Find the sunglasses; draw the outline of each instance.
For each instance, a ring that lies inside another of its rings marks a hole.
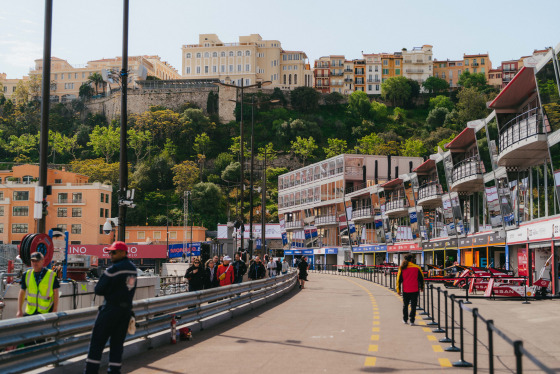
[[[116,250],[112,250],[108,253],[110,253],[110,255],[114,255],[118,252]]]

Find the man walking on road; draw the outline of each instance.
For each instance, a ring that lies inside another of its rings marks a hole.
[[[38,252],[34,252],[30,256],[32,268],[22,275],[21,288],[18,298],[18,308],[16,316],[19,317],[53,312],[57,312],[59,299],[59,294],[58,289],[60,286],[55,273],[51,270],[44,268],[44,257],[42,253]],[[28,302],[24,314],[23,309],[24,300]]]
[[[235,254],[235,260],[233,264],[234,270],[234,283],[239,284],[237,283],[242,283],[243,277],[247,270],[247,267],[245,263],[241,258],[241,253],[239,252]]]
[[[256,256],[255,260],[252,262],[249,269],[248,278],[252,280],[256,280],[264,278],[266,273],[266,270],[264,266],[261,261],[260,257]]]
[[[420,267],[412,262],[412,255],[409,254],[405,256],[404,260],[399,268],[397,276],[397,283],[396,290],[399,295],[403,294],[403,323],[407,325],[410,317],[410,325],[414,325],[417,304],[419,293],[424,287],[424,279]],[[410,304],[410,316],[408,309]]]
[[[305,289],[304,285],[307,280],[308,273],[307,273],[309,266],[306,260],[305,256],[301,258],[301,260],[298,265],[299,273],[299,280],[300,284],[299,289]]]
[[[108,339],[110,338],[109,373],[121,373],[123,346],[132,312],[132,302],[135,292],[137,280],[137,271],[135,266],[127,257],[127,246],[124,242],[116,241],[108,248],[113,265],[106,270],[99,280],[95,288],[95,294],[104,296],[105,300],[98,313],[92,333],[89,351],[86,361],[85,374],[98,374],[102,353]]]

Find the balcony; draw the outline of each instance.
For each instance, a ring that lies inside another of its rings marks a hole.
[[[368,78],[367,83],[377,83],[377,84],[381,83],[380,79],[369,79]]]
[[[353,69],[349,68],[351,69],[344,69],[344,72],[347,73],[353,73],[354,72]]]
[[[342,76],[345,74],[342,71],[338,72],[333,72],[335,71],[329,73],[331,74],[329,75],[334,76]]]
[[[353,79],[349,78],[347,78],[343,80],[345,81],[343,82],[348,83],[353,83]]]
[[[354,210],[353,209],[352,216],[352,220],[356,223],[361,222],[359,223],[373,222],[374,220],[374,214],[372,210],[372,209],[371,205],[370,207],[366,207]]]
[[[406,73],[413,74],[422,74],[424,73],[424,69],[406,69]]]
[[[286,231],[291,231],[302,230],[303,228],[303,222],[299,220],[295,221],[285,222],[285,227]]]
[[[399,217],[408,215],[408,210],[409,206],[408,202],[406,198],[399,198],[388,201],[385,205],[385,214],[390,217]]]
[[[318,227],[330,226],[334,226],[338,225],[337,217],[334,215],[326,215],[322,216],[319,216],[315,217],[315,226]]]
[[[429,208],[440,206],[442,205],[441,194],[443,193],[441,185],[437,182],[432,182],[425,184],[419,188],[418,201],[418,205]]]
[[[519,115],[504,125],[499,137],[499,146],[498,165],[508,167],[519,167],[523,168],[538,164],[548,157],[548,151],[546,131],[546,125],[539,108],[535,108]]]
[[[85,205],[86,201],[84,199],[80,198],[66,199],[60,198],[52,205]]]
[[[484,185],[483,178],[482,165],[480,159],[476,156],[474,157],[468,158],[454,165],[452,172],[452,179],[451,192],[472,192],[481,191]]]

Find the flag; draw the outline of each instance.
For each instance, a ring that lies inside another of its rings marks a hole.
[[[356,230],[355,226],[353,222],[349,222],[348,225],[350,234],[354,234],[352,233],[356,232]]]
[[[281,237],[282,235],[282,242],[283,246],[287,245],[288,243],[287,233],[286,232],[282,232]]]

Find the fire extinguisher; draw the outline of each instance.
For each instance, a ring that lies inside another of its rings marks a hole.
[[[171,344],[176,344],[177,340],[176,335],[176,327],[177,321],[175,317],[175,314],[172,315],[171,324]]]

